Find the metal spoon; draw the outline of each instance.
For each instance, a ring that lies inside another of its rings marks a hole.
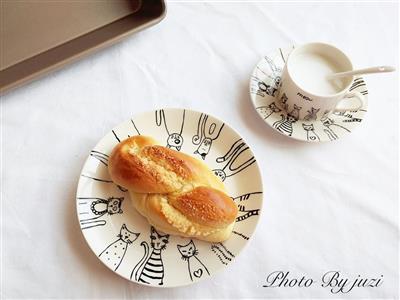
[[[391,72],[395,71],[395,68],[390,66],[379,66],[377,67],[373,67],[356,70],[349,71],[336,73],[328,75],[327,76],[327,80],[332,80],[337,78],[349,76],[366,74],[377,73]]]

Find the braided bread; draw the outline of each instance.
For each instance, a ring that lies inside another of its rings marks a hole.
[[[220,242],[226,240],[230,235],[233,228],[238,211],[234,202],[226,193],[225,187],[218,177],[202,162],[186,154],[158,145],[156,141],[150,137],[142,136],[134,136],[123,141],[114,148],[110,156],[108,165],[110,176],[115,183],[128,189],[134,205],[138,212],[148,219],[149,223],[163,232],[188,237],[193,237],[203,240],[214,242]]]

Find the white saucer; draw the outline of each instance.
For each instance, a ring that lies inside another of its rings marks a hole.
[[[83,234],[91,249],[105,265],[120,276],[137,283],[155,287],[173,287],[186,285],[210,278],[217,272],[224,269],[233,262],[246,245],[254,232],[259,219],[263,201],[261,174],[256,160],[250,148],[238,133],[224,122],[210,115],[190,110],[169,108],[141,113],[114,128],[104,136],[92,150],[82,170],[78,186],[76,200],[78,217]],[[210,243],[194,239],[166,235],[152,228],[146,219],[137,212],[132,203],[127,190],[113,183],[108,173],[108,158],[115,145],[127,137],[140,134],[152,136],[167,147],[186,153],[204,161],[224,182],[227,191],[239,208],[239,212],[231,237],[222,243]],[[153,239],[157,239],[158,243],[152,243]]]
[[[326,112],[326,117],[321,120],[310,121],[300,120],[295,121],[287,119],[287,112],[283,109],[279,100],[275,97],[277,94],[277,86],[280,80],[280,76],[288,56],[295,46],[285,49],[277,49],[266,56],[259,62],[253,71],[250,81],[250,94],[251,100],[258,114],[267,124],[280,133],[294,139],[309,142],[320,142],[336,140],[351,132],[363,121],[368,105],[368,92],[366,84],[362,77],[357,77],[349,91],[357,91],[365,96],[364,106],[359,111],[347,111],[343,113],[335,113],[329,114],[329,111]]]

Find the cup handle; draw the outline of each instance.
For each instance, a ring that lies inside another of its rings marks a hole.
[[[356,98],[358,101],[359,102],[357,106],[353,106],[344,108],[336,108],[333,110],[339,112],[352,111],[356,111],[362,108],[364,104],[364,96],[359,92],[351,92],[345,95],[345,96],[339,103],[343,101],[348,98]]]

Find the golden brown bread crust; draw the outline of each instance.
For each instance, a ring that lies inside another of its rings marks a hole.
[[[169,197],[169,203],[187,217],[191,221],[198,223],[198,224],[217,228],[224,227],[234,222],[237,215],[237,207],[231,198],[221,191],[207,187],[201,186],[176,197]]]
[[[166,193],[174,191],[175,188],[165,183],[161,175],[145,161],[140,159],[138,155],[142,149],[156,144],[156,141],[149,137],[139,136],[134,136],[136,137],[129,138],[119,143],[113,150],[110,156],[108,167],[112,180],[119,185],[140,193]]]
[[[150,137],[142,136],[134,136],[123,141],[114,148],[109,159],[109,172],[113,181],[117,184],[126,188],[133,194],[150,194],[141,197],[142,201],[135,204],[136,208],[157,228],[158,221],[163,224],[161,230],[166,230],[170,233],[197,237],[201,239],[210,240],[226,239],[232,230],[237,214],[237,208],[234,202],[226,193],[224,185],[204,163],[186,154],[157,145],[156,141]],[[167,222],[171,227],[166,226],[164,222]]]
[[[150,137],[142,136],[133,136],[119,143],[113,150],[109,159],[109,172],[113,181],[117,184],[138,193],[170,193],[182,189],[186,185],[191,184],[197,186],[209,186],[220,190],[225,191],[224,185],[212,172],[204,163],[190,156],[168,148],[157,145],[156,141]]]
[[[168,201],[168,196],[161,194],[138,194],[131,191],[130,190],[131,200],[137,211],[145,217],[151,225],[165,233],[186,237],[195,238],[211,242],[221,242],[227,240],[230,236],[236,222],[233,222],[224,227],[220,227],[218,228],[199,224],[190,220],[183,214],[172,206]]]

